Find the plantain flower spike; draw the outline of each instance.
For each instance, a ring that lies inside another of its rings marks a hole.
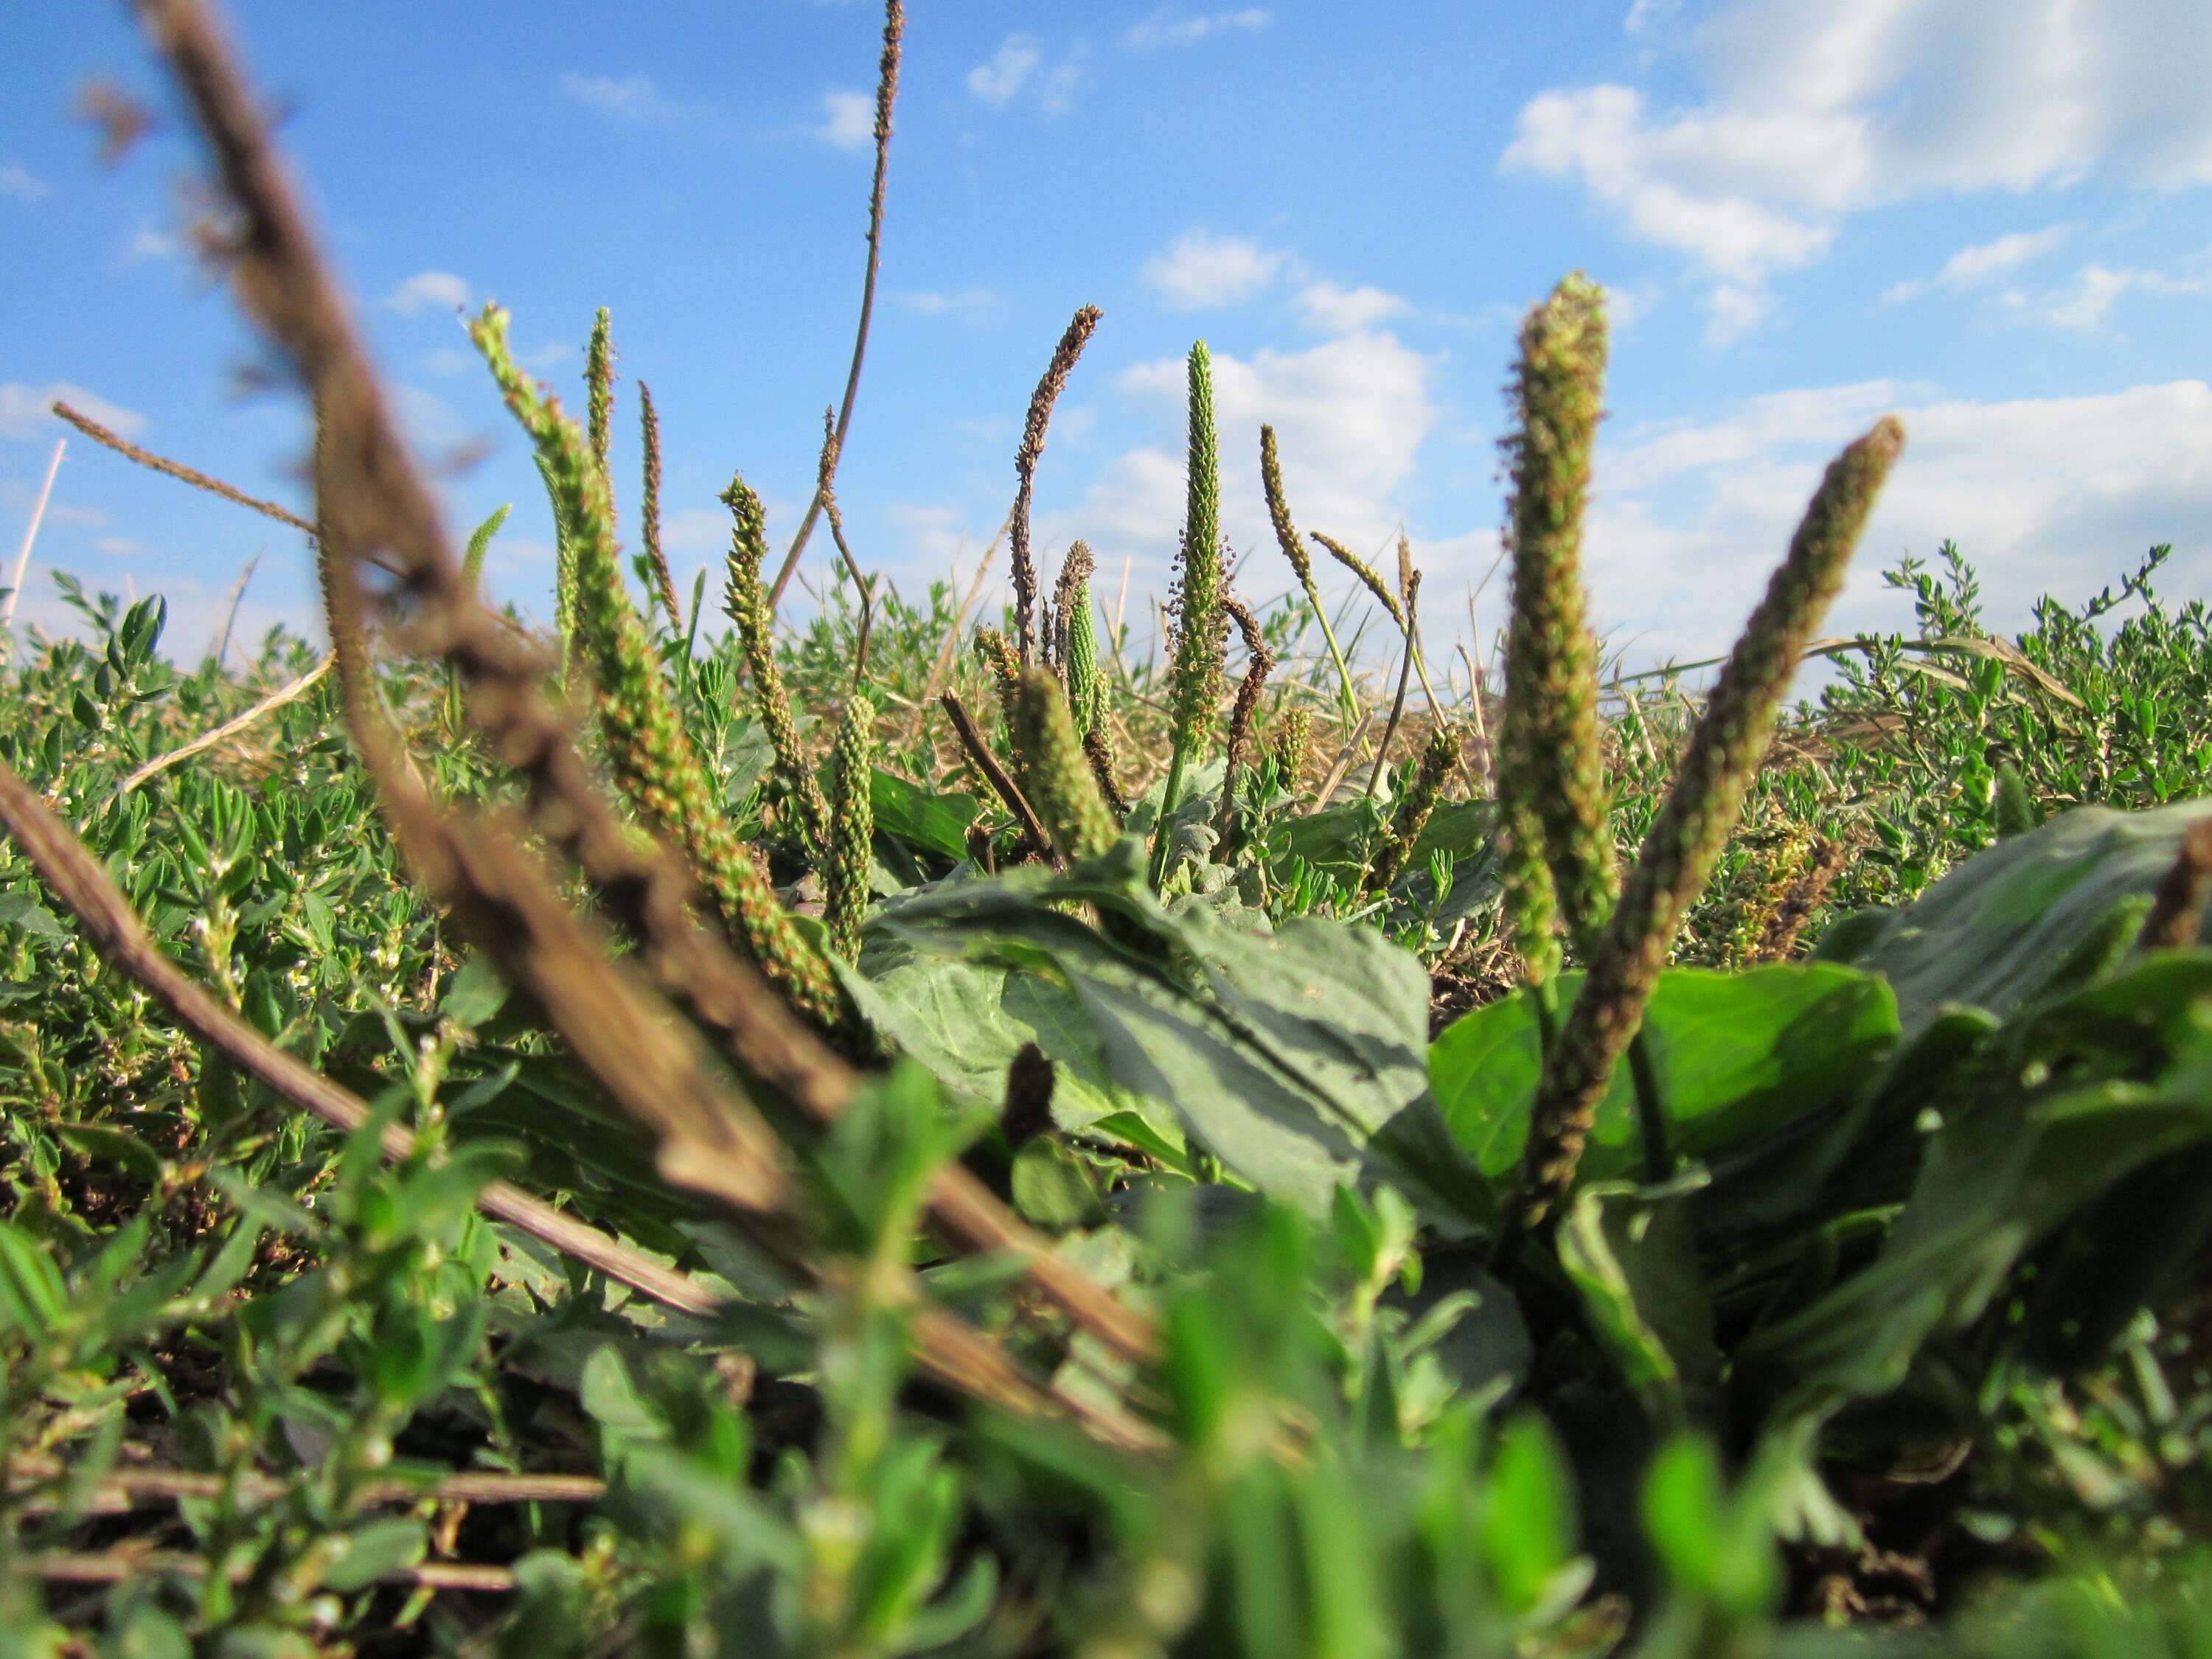
[[[1535,1101],[1514,1210],[1524,1227],[1541,1223],[1569,1190],[1599,1102],[1642,1019],[1683,915],[1702,891],[1737,820],[1750,782],[1767,749],[1776,711],[1817,624],[1842,585],[1848,562],[1905,437],[1900,422],[1887,417],[1844,450],[1826,471],[1764,598],[1721,673],[1614,910],[1590,953],[1584,981],[1550,1052]]]

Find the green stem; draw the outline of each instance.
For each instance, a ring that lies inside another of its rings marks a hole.
[[[1155,825],[1150,881],[1156,892],[1164,883],[1171,846],[1170,819],[1180,800],[1188,763],[1188,750],[1179,748],[1172,751],[1170,769],[1164,789],[1158,818]]]
[[[1665,1180],[1673,1170],[1666,1117],[1645,1031],[1639,1030],[1630,1044],[1628,1057],[1633,1087],[1646,1181],[1655,1184]]]

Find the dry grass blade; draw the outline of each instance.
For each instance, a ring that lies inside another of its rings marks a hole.
[[[58,439],[29,519],[14,566],[4,603],[0,603],[0,631],[11,627],[26,574],[65,450],[66,441]]]
[[[1401,720],[1413,668],[1418,655],[1414,608],[1421,580],[1419,571],[1412,571],[1407,583],[1405,610],[1400,619],[1404,638],[1401,670],[1392,707],[1376,749],[1376,758],[1364,793],[1371,799],[1376,793],[1393,738]]]
[[[30,1577],[49,1583],[113,1583],[171,1574],[193,1579],[207,1576],[207,1558],[193,1552],[123,1548],[104,1553],[37,1552],[21,1558],[21,1569]],[[505,1595],[515,1588],[514,1574],[507,1568],[492,1565],[425,1561],[412,1566],[394,1568],[379,1575],[376,1583],[433,1590],[465,1590]],[[229,1570],[232,1578],[242,1581],[253,1571],[252,1563],[240,1561]]]
[[[216,746],[256,723],[266,714],[303,696],[324,678],[335,662],[334,653],[326,653],[311,670],[198,738],[146,762],[118,782],[103,805],[121,798],[149,780],[192,756]]]
[[[837,452],[842,454],[848,435],[867,343],[879,268],[889,147],[899,76],[904,18],[902,0],[887,0],[873,130],[874,161],[867,236],[867,257],[855,341],[835,432]],[[818,489],[807,510],[767,595],[767,607],[773,611],[796,568],[825,502]]]
[[[0,762],[0,820],[55,896],[70,911],[105,962],[125,974],[165,1006],[186,1030],[281,1097],[341,1131],[352,1132],[368,1121],[369,1109],[358,1097],[275,1047],[183,972],[156,946],[104,867],[21,779]],[[702,1314],[715,1304],[691,1280],[501,1181],[485,1187],[477,1201],[484,1211],[669,1306]],[[404,1126],[392,1125],[381,1133],[384,1155],[397,1161],[412,1155],[414,1135]]]

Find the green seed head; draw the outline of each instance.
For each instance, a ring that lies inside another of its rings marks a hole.
[[[1186,526],[1183,533],[1176,596],[1176,647],[1170,674],[1174,748],[1187,761],[1196,755],[1211,732],[1220,694],[1223,657],[1222,570],[1218,514],[1219,484],[1209,355],[1203,341],[1194,343],[1188,358],[1188,439]]]
[[[775,757],[777,774],[791,810],[800,844],[811,860],[820,860],[826,854],[827,806],[799,741],[789,695],[775,655],[773,614],[762,576],[767,550],[764,510],[758,497],[739,477],[736,477],[720,498],[732,514],[732,539],[726,563],[725,610],[738,629],[754,694],[756,708]]]
[[[848,700],[834,747],[831,853],[825,875],[826,898],[825,918],[834,947],[849,962],[859,959],[861,922],[870,904],[873,827],[872,794],[874,707],[866,694],[856,690]]]
[[[1282,788],[1296,794],[1310,755],[1312,732],[1312,715],[1310,710],[1301,706],[1284,710],[1273,737],[1273,750]]]
[[[823,959],[799,935],[752,852],[732,830],[705,768],[685,731],[650,641],[622,580],[613,538],[611,509],[583,434],[512,360],[504,313],[489,307],[470,330],[513,410],[531,436],[574,552],[575,627],[578,656],[596,681],[600,728],[611,770],[624,796],[653,828],[683,850],[724,922],[728,937],[800,1011],[827,1028],[848,1018],[842,994]]]
[[[1585,946],[1612,908],[1618,881],[1597,708],[1598,647],[1587,623],[1581,576],[1582,523],[1589,483],[1591,453],[1601,408],[1607,339],[1601,289],[1576,272],[1523,322],[1513,394],[1517,427],[1504,442],[1512,484],[1507,540],[1514,556],[1511,622],[1508,637],[1506,711],[1501,738],[1501,786],[1535,819],[1569,929]]]
[[[1071,860],[1097,856],[1113,846],[1120,828],[1100,790],[1055,678],[1045,671],[1031,670],[1022,673],[1008,714],[1014,731],[1020,783],[1062,857]]]

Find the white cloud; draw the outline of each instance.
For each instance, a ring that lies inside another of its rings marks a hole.
[[[2152,543],[2170,542],[2186,550],[2172,574],[2176,592],[2202,592],[2212,568],[2212,386],[2192,380],[2094,396],[1979,403],[1948,398],[1929,385],[1883,381],[1794,391],[1747,399],[1715,417],[1603,432],[1595,465],[1595,500],[1586,542],[1598,626],[1638,659],[1701,657],[1724,650],[1758,598],[1828,459],[1885,412],[1902,415],[1908,445],[1869,525],[1844,594],[1824,627],[1831,633],[1900,627],[1910,618],[1878,576],[1904,552],[1928,555],[1949,537],[1981,568],[1997,626],[2023,625],[2033,598],[2046,591],[2075,600],[2102,586]]]
[[[130,264],[171,259],[178,256],[181,250],[181,243],[176,235],[150,224],[141,224],[125,249],[123,258],[125,264]]]
[[[453,312],[469,305],[472,291],[465,279],[449,272],[432,270],[417,273],[400,283],[383,301],[386,307],[404,316],[414,316],[429,307]]]
[[[1187,15],[1172,6],[1163,6],[1127,30],[1121,39],[1124,47],[1136,52],[1192,45],[1214,35],[1261,31],[1272,24],[1274,16],[1269,9],[1257,6]]]
[[[1297,522],[1364,549],[1395,533],[1419,451],[1440,419],[1431,386],[1436,363],[1383,331],[1353,334],[1291,353],[1264,348],[1248,360],[1223,353],[1212,356],[1215,413],[1221,441],[1224,529],[1235,548],[1264,550],[1248,584],[1253,597],[1267,597],[1291,579],[1276,567],[1258,473],[1258,428],[1265,422],[1277,430],[1287,495]],[[1116,378],[1115,391],[1157,424],[1157,439],[1123,452],[1105,465],[1073,507],[1042,513],[1038,523],[1048,544],[1084,536],[1108,565],[1127,556],[1137,561],[1136,592],[1162,590],[1184,513],[1185,360],[1171,357],[1137,364]]]
[[[1147,259],[1139,272],[1140,280],[1157,292],[1170,309],[1187,312],[1233,305],[1249,300],[1271,285],[1285,265],[1287,256],[1280,252],[1264,249],[1249,239],[1196,229],[1185,233],[1163,252]]]
[[[559,88],[566,95],[600,112],[621,119],[641,122],[675,119],[687,112],[684,107],[665,97],[652,77],[643,74],[619,76],[572,72],[564,72],[559,78]]]
[[[0,438],[27,441],[58,435],[70,431],[50,410],[55,401],[64,402],[125,438],[134,438],[144,431],[148,419],[142,414],[112,403],[75,384],[58,381],[35,387],[23,382],[0,383]]]
[[[993,106],[1004,106],[1018,93],[1042,62],[1042,46],[1035,35],[1018,33],[1006,35],[990,60],[970,70],[964,81],[970,94]]]
[[[1624,32],[1632,35],[1639,34],[1669,19],[1680,9],[1680,0],[1634,0],[1624,23]]]
[[[131,557],[144,551],[143,544],[137,539],[125,537],[100,537],[94,539],[92,545],[98,551],[115,557]]]
[[[1088,42],[1079,40],[1072,45],[1067,52],[1048,71],[1038,87],[1038,105],[1048,113],[1056,115],[1066,114],[1073,106],[1076,93],[1086,72],[1089,52]]]
[[[1755,330],[1771,315],[1776,305],[1771,292],[1758,284],[1722,283],[1714,286],[1705,300],[1708,316],[1704,338],[1709,349],[1722,350]]]
[[[1908,300],[1934,287],[1959,294],[1989,285],[2054,251],[2074,234],[2075,226],[2062,223],[2035,232],[2013,232],[1989,242],[1968,246],[1954,253],[1932,279],[1902,281],[1883,294],[1885,302],[1893,303]]]
[[[0,162],[0,195],[27,200],[37,200],[51,193],[51,186],[17,161],[9,160]]]
[[[836,148],[850,150],[866,149],[872,142],[874,125],[874,99],[866,93],[847,89],[830,89],[821,94],[822,121],[812,130],[817,137]]]
[[[727,550],[732,532],[732,517],[726,509],[689,507],[663,515],[661,538],[664,547],[672,553],[712,554]]]
[[[1306,325],[1322,332],[1335,334],[1361,332],[1410,310],[1409,303],[1401,296],[1367,284],[1348,290],[1329,281],[1310,283],[1295,298]]]
[[[1691,108],[1652,112],[1640,91],[1620,84],[1546,91],[1524,106],[1501,169],[1576,180],[1636,239],[1678,250],[1713,282],[1742,290],[1719,307],[1735,322],[1758,310],[1753,296],[1775,276],[1819,262],[1851,214],[1920,198],[1996,191],[2061,190],[2090,179],[2166,191],[2212,183],[2212,103],[2201,97],[2201,65],[2212,58],[2212,9],[2193,0],[1728,0],[1694,32],[1692,54],[1707,96]],[[1657,9],[1638,7],[1631,20],[1648,21]]]
[[[1607,286],[1607,317],[1611,330],[1617,334],[1634,328],[1660,304],[1664,293],[1658,284],[1646,282],[1624,287]]]
[[[2179,275],[2154,269],[2109,267],[2097,261],[2085,265],[2067,285],[2033,299],[2015,289],[2001,296],[2000,303],[2015,313],[2056,328],[2087,334],[2106,331],[2114,307],[2123,296],[2133,291],[2173,297],[2212,295],[2212,270],[2201,258],[2194,272]]]
[[[924,316],[955,316],[969,321],[979,320],[997,308],[1001,298],[994,291],[980,288],[971,288],[956,292],[902,292],[896,296],[898,303],[908,311]]]

